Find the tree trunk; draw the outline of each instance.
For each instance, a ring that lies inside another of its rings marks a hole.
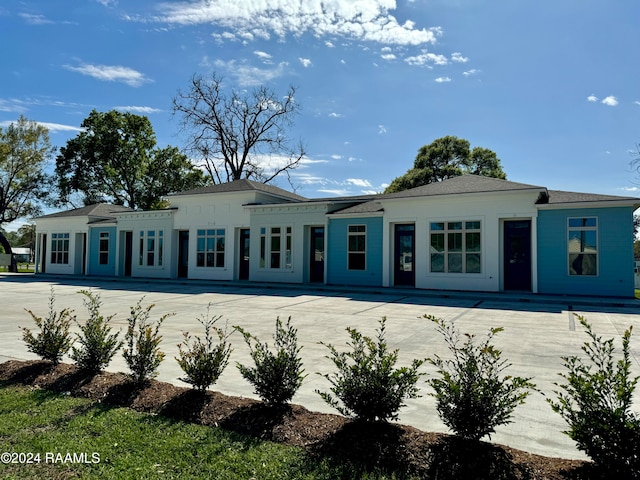
[[[9,267],[9,272],[12,272],[17,273],[18,269],[17,268],[17,264],[14,257],[12,253],[12,249],[8,241],[2,232],[1,230],[0,233],[0,244],[3,246],[5,253],[10,254],[12,255],[11,258],[11,263]]]

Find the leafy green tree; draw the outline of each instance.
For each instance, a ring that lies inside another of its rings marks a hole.
[[[148,117],[113,110],[105,113],[93,110],[82,124],[83,131],[61,148],[56,160],[55,172],[61,204],[73,202],[74,195],[79,194],[83,203],[88,204],[107,201],[133,208],[150,209],[159,207],[163,195],[204,185],[204,175],[175,147],[158,148],[154,131]]]
[[[4,129],[0,128],[0,227],[21,218],[38,215],[41,211],[40,205],[47,199],[50,191],[49,184],[50,179],[44,172],[48,159],[53,155],[54,151],[51,145],[47,128],[21,116],[17,122],[12,123]],[[0,229],[0,243],[6,253],[12,253],[11,246]],[[10,270],[17,271],[15,263]]]
[[[494,152],[486,148],[478,147],[471,149],[469,141],[452,136],[447,136],[435,140],[430,144],[420,148],[414,162],[414,166],[403,175],[394,179],[384,193],[393,193],[429,184],[465,174],[471,174],[506,179],[506,175],[503,171],[499,160]]]

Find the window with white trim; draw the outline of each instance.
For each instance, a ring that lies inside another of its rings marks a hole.
[[[459,221],[430,222],[430,271],[436,273],[481,273],[481,222],[477,220]]]
[[[348,225],[348,270],[366,270],[366,225]]]
[[[151,267],[163,265],[163,230],[140,230],[139,247],[139,266]]]
[[[288,270],[292,269],[292,226],[279,227],[279,226],[269,227],[261,227],[260,232],[260,268],[280,269],[284,269]]]
[[[109,246],[110,236],[109,232],[100,232],[99,237],[99,265],[107,265],[109,262]]]
[[[569,275],[576,276],[596,276],[598,273],[598,268],[597,223],[597,217],[568,218],[568,263]]]
[[[199,267],[213,267],[222,268],[225,264],[225,229],[199,229],[197,232],[197,254],[196,265]]]
[[[70,233],[53,233],[51,236],[51,264],[69,264],[69,241]]]

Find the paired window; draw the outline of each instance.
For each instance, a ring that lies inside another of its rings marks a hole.
[[[140,231],[139,246],[139,265],[148,267],[161,266],[163,265],[163,247],[164,245],[163,230],[145,230]]]
[[[481,273],[481,221],[450,221],[446,222],[430,222],[430,271],[445,273]]]
[[[222,268],[225,264],[225,229],[199,229],[197,232],[197,256],[196,263],[198,267],[215,267]]]
[[[598,274],[597,261],[597,217],[568,218],[568,260],[569,274],[579,276],[595,276]]]
[[[109,242],[110,236],[108,232],[100,232],[99,237],[99,265],[107,265],[109,262]]]
[[[53,233],[51,236],[51,264],[69,264],[69,233]]]
[[[260,230],[260,268],[281,269],[292,269],[292,226],[262,228]]]
[[[348,270],[366,270],[366,225],[348,225]]]

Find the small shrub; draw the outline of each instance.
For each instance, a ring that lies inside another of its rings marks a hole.
[[[68,309],[64,309],[59,312],[54,311],[55,297],[54,292],[52,287],[49,302],[49,313],[48,317],[44,319],[34,314],[31,310],[24,309],[30,314],[40,331],[35,336],[29,328],[23,327],[23,339],[27,346],[29,351],[56,365],[60,362],[62,358],[69,350],[73,342],[70,332],[70,327],[75,317],[72,310]]]
[[[334,346],[320,342],[330,350],[329,358],[337,368],[337,372],[329,374],[322,374],[332,385],[331,391],[333,395],[327,392],[316,391],[329,405],[335,408],[343,415],[367,422],[397,420],[399,410],[404,404],[405,399],[419,397],[416,384],[421,374],[418,370],[425,360],[413,360],[411,366],[394,369],[398,356],[398,350],[389,351],[385,338],[385,328],[386,318],[383,316],[375,339],[363,335],[355,329],[346,328],[351,338],[351,343],[347,342],[352,351],[338,352]]]
[[[206,316],[202,316],[197,320],[203,325],[205,334],[204,341],[198,336],[193,337],[187,332],[183,332],[184,339],[182,344],[178,345],[180,356],[175,358],[186,376],[180,380],[190,384],[198,390],[203,391],[216,382],[226,367],[231,353],[231,346],[228,341],[229,334],[224,330],[215,326],[216,322],[222,318],[221,316],[210,317],[209,311],[212,305],[208,304]],[[214,334],[219,342],[215,343]]]
[[[625,331],[622,338],[622,358],[615,362],[613,339],[604,340],[593,332],[591,325],[581,315],[577,317],[590,339],[581,346],[587,360],[577,356],[561,357],[568,372],[559,374],[566,382],[561,384],[555,383],[563,391],[554,391],[558,401],[548,400],[553,410],[561,415],[568,425],[570,430],[563,432],[576,442],[577,448],[583,451],[600,467],[605,467],[607,471],[618,478],[640,478],[640,419],[637,414],[631,411],[633,394],[639,377],[631,377],[631,365],[629,345],[632,327]]]
[[[128,320],[128,328],[125,337],[125,348],[123,356],[131,372],[130,377],[133,382],[140,385],[157,376],[157,370],[165,355],[159,348],[162,337],[159,333],[159,329],[164,320],[174,314],[164,314],[154,325],[150,320],[150,311],[155,305],[151,304],[143,308],[141,304],[143,297],[130,310],[130,316]]]
[[[273,337],[274,341],[275,352],[270,351],[267,343],[262,343],[255,337],[238,326],[233,327],[243,335],[246,343],[249,347],[255,367],[250,367],[237,363],[237,367],[244,378],[255,387],[255,391],[266,404],[280,406],[289,402],[293,397],[306,377],[299,354],[302,347],[297,346],[297,330],[290,325],[291,316],[284,327],[278,316],[276,320],[276,330]]]
[[[89,313],[89,317],[85,323],[81,324],[76,321],[81,333],[77,335],[77,339],[80,344],[80,348],[73,347],[71,357],[77,364],[80,369],[88,373],[97,373],[106,368],[117,351],[122,346],[123,342],[118,340],[119,333],[112,334],[109,323],[115,314],[105,318],[100,312],[102,304],[99,295],[86,290],[78,292],[85,296],[83,302]]]
[[[516,406],[523,404],[531,389],[535,389],[529,378],[502,376],[503,371],[512,365],[501,359],[501,351],[495,348],[491,343],[495,335],[504,329],[492,327],[483,342],[476,343],[474,335],[465,334],[466,339],[462,343],[460,334],[453,324],[426,314],[424,317],[435,322],[453,356],[453,360],[444,360],[437,355],[427,360],[438,369],[439,378],[433,378],[427,381],[436,392],[431,394],[436,398],[438,414],[444,423],[459,436],[471,440],[478,440],[495,432],[495,427],[510,423],[512,413]]]

